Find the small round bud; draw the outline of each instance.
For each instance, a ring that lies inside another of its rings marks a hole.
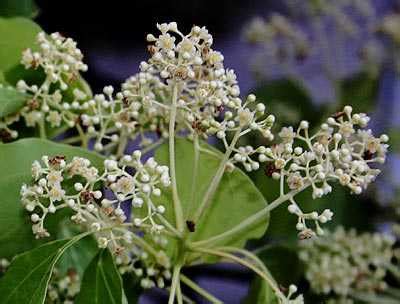
[[[157,208],[157,212],[161,214],[163,214],[165,211],[165,207],[163,205],[159,205]]]
[[[35,223],[39,221],[40,219],[39,215],[35,213],[31,215],[31,221]]]
[[[302,129],[308,129],[309,127],[309,123],[307,121],[303,120],[302,122],[301,120],[299,127]]]
[[[292,283],[289,287],[289,294],[292,294],[297,292],[297,287],[293,284]]]
[[[75,183],[74,185],[74,189],[77,191],[82,191],[83,189],[83,185],[80,183]]]

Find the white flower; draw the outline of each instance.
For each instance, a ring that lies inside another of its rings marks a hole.
[[[47,116],[46,119],[50,124],[51,127],[59,127],[61,124],[62,118],[59,112],[55,111],[50,111]]]
[[[124,194],[128,194],[129,193],[134,192],[135,186],[135,185],[134,181],[132,177],[122,177],[117,181],[115,189],[116,192],[120,192]]]
[[[293,127],[283,127],[278,135],[282,139],[284,143],[292,143],[296,135],[293,130]]]
[[[62,175],[60,171],[56,171],[52,170],[47,174],[47,182],[49,186],[59,186],[63,179]]]
[[[63,200],[65,193],[65,192],[60,186],[56,185],[54,185],[50,190],[48,194],[51,201],[59,201]]]
[[[42,168],[39,162],[38,161],[34,161],[32,165],[31,171],[32,173],[33,178],[36,180],[40,177],[42,172]]]
[[[303,179],[303,178],[299,172],[295,172],[294,174],[290,174],[288,177],[287,181],[289,188],[293,190],[294,189],[298,189],[302,188],[304,184]]]

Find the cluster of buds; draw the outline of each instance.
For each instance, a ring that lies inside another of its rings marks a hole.
[[[63,156],[48,157],[44,155],[42,162],[36,161],[32,165],[33,185],[23,185],[21,190],[22,202],[24,206],[31,214],[33,232],[38,238],[50,236],[44,225],[46,216],[65,208],[72,210],[71,220],[77,223],[82,224],[94,231],[100,247],[109,247],[112,252],[119,253],[132,242],[133,229],[154,233],[161,233],[165,227],[157,222],[155,216],[162,215],[165,211],[165,207],[159,204],[155,205],[151,199],[161,195],[160,187],[168,187],[170,183],[168,167],[158,165],[152,157],[143,164],[140,160],[141,155],[140,151],[135,151],[132,156],[126,154],[119,162],[112,160],[105,160],[104,164],[105,170],[101,174],[87,159],[75,157],[68,163]],[[127,217],[122,207],[123,202],[131,203],[133,210],[132,223],[126,223]],[[103,193],[99,188],[99,184],[104,184]],[[135,211],[142,208],[143,211]]]
[[[293,194],[289,199],[291,203],[288,208],[289,212],[298,216],[299,220],[297,225],[302,237],[314,236],[315,232],[307,227],[306,220],[311,220],[315,222],[318,234],[324,233],[318,224],[331,220],[333,214],[328,208],[320,214],[313,212],[304,214],[294,199],[294,195],[308,187],[312,187],[312,195],[314,199],[319,198],[331,192],[333,182],[337,182],[350,189],[353,194],[360,194],[376,177],[380,173],[379,169],[374,168],[375,163],[381,164],[385,162],[388,145],[388,135],[382,135],[378,138],[373,136],[371,130],[365,129],[370,119],[364,114],[353,114],[351,106],[345,106],[342,112],[336,113],[333,117],[329,117],[313,135],[309,136],[309,125],[308,121],[302,121],[296,131],[291,127],[283,127],[279,135],[281,142],[271,147],[259,147],[253,152],[258,154],[258,161],[267,163],[266,174],[271,177],[281,181],[281,196],[287,191]]]
[[[39,86],[35,84],[31,85],[27,84],[24,80],[20,80],[17,84],[17,89],[24,93],[28,93],[31,97],[20,113],[24,118],[27,126],[33,127],[40,123],[49,123],[51,127],[59,127],[62,123],[66,123],[69,127],[73,127],[76,123],[76,115],[70,114],[70,108],[80,108],[80,103],[84,100],[88,98],[87,94],[76,88],[73,92],[74,100],[69,103],[63,102],[64,97],[63,92],[69,88],[69,84],[80,76],[78,72],[87,70],[87,65],[82,62],[83,56],[80,50],[76,47],[76,43],[70,38],[65,38],[58,33],[54,33],[49,36],[42,32],[37,35],[38,52],[28,49],[23,52],[21,63],[28,69],[40,69],[44,72],[45,76],[43,83]]]
[[[78,294],[80,290],[81,282],[79,275],[75,270],[71,269],[66,273],[68,274],[62,275],[56,268],[52,274],[51,279],[49,283],[48,288],[46,299],[46,303],[53,304],[73,304],[75,299]]]
[[[161,33],[157,38],[150,33],[146,39],[152,44],[148,47],[151,57],[148,62],[142,62],[140,66],[141,73],[132,79],[145,83],[150,80],[154,83],[153,87],[158,89],[144,96],[140,96],[144,109],[144,114],[151,117],[162,117],[171,112],[171,108],[175,107],[177,111],[176,119],[177,125],[176,130],[189,130],[192,135],[195,131],[205,137],[215,135],[218,131],[222,131],[219,120],[226,108],[239,109],[242,103],[238,96],[240,92],[234,72],[223,67],[223,54],[210,48],[214,40],[205,27],[194,26],[188,35],[184,35],[179,31],[175,22],[157,25]],[[132,86],[127,83],[124,87],[124,95],[133,102],[138,102],[137,85]],[[169,120],[160,123],[160,119],[156,119],[156,123],[151,124],[152,129],[158,129],[163,133]]]
[[[82,62],[83,56],[80,50],[76,47],[76,43],[70,38],[65,38],[58,33],[54,33],[47,37],[43,31],[37,35],[37,42],[39,46],[39,51],[33,51],[29,48],[23,52],[21,63],[27,68],[37,69],[39,67],[43,69],[48,79],[49,83],[59,83],[62,90],[66,90],[68,87],[66,80],[70,80],[76,77],[79,73],[79,71],[87,71],[87,66]]]
[[[356,292],[366,292],[375,294],[386,289],[387,285],[385,278],[390,266],[397,268],[393,261],[399,255],[393,247],[395,240],[389,237],[378,233],[371,234],[369,233],[357,234],[355,230],[345,231],[341,226],[332,233],[328,233],[322,238],[315,238],[301,242],[300,258],[306,267],[306,277],[315,293],[327,295],[333,295],[339,299],[346,300],[350,300],[351,293]]]
[[[164,85],[158,78],[148,73],[139,73],[138,75],[130,77],[122,86],[122,91],[114,94],[114,88],[111,86],[104,87],[103,94],[96,94],[93,99],[88,101],[88,110],[83,112],[80,116],[81,123],[87,130],[88,136],[95,139],[94,149],[98,151],[104,151],[118,144],[121,138],[129,139],[133,140],[140,139],[140,145],[144,147],[152,143],[151,137],[146,137],[146,132],[155,132],[157,136],[168,137],[168,132],[165,126],[167,113],[153,107],[153,103],[157,103],[155,96],[162,93]]]
[[[168,167],[159,165],[152,157],[142,164],[140,151],[134,151],[132,155],[124,155],[119,162],[108,159],[104,161],[104,169],[102,173],[90,163],[89,159],[75,157],[69,162],[62,156],[49,157],[44,156],[41,162],[35,161],[32,166],[33,185],[23,185],[21,190],[22,202],[26,210],[31,213],[32,229],[37,238],[50,236],[44,225],[46,217],[62,209],[68,208],[73,213],[71,220],[92,231],[98,243],[99,248],[109,248],[116,256],[122,272],[131,271],[143,277],[142,285],[146,287],[161,286],[162,278],[168,279],[170,262],[164,251],[167,241],[163,234],[167,232],[163,224],[167,221],[162,215],[165,211],[165,207],[152,201],[161,195],[161,187],[169,187],[170,180]],[[141,237],[137,236],[137,232],[151,235],[148,241],[152,245],[144,245],[146,241],[138,241]],[[138,264],[163,271],[145,272],[136,265]],[[126,204],[130,204],[132,217],[128,219],[124,209],[129,209]]]

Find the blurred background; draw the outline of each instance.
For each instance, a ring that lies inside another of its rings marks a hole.
[[[214,38],[214,48],[224,54],[226,67],[236,70],[242,94],[255,93],[277,117],[278,126],[295,124],[304,118],[317,126],[330,114],[340,110],[344,104],[351,104],[356,111],[366,112],[373,117],[373,128],[376,133],[385,132],[391,136],[391,151],[384,173],[373,187],[362,197],[354,197],[345,190],[340,190],[325,198],[312,202],[307,195],[298,200],[304,205],[321,210],[329,208],[335,212],[335,218],[329,226],[355,227],[359,231],[379,231],[390,234],[394,223],[399,222],[400,196],[400,128],[400,0],[261,0],[237,1],[230,0],[158,1],[96,1],[85,7],[82,1],[50,1],[36,0],[38,11],[35,21],[48,33],[57,31],[76,40],[90,69],[84,76],[96,93],[109,83],[118,88],[124,80],[137,72],[139,63],[148,58],[145,37],[147,33],[156,33],[156,23],[176,21],[182,32],[188,31],[193,24],[207,27]],[[255,251],[266,249],[266,263],[274,274],[275,267],[269,261],[284,263],[288,267],[286,275],[279,275],[282,284],[290,283],[289,279],[296,280],[303,289],[307,290],[307,283],[301,278],[297,257],[285,248],[296,242],[295,217],[287,214],[285,206],[274,211],[266,237],[248,245]],[[188,273],[206,289],[226,303],[240,303],[247,294],[252,275],[240,267],[221,265],[189,269]],[[275,186],[262,172],[251,176],[268,200],[274,196]],[[141,303],[165,303],[164,293],[153,290],[142,295]],[[262,142],[262,138],[251,138],[252,141]]]

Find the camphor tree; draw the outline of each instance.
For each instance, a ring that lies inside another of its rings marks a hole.
[[[274,135],[273,126],[275,118],[252,93],[242,100],[235,73],[223,65],[223,54],[212,49],[213,39],[205,27],[193,26],[188,34],[181,33],[175,22],[158,24],[159,35],[147,35],[149,60],[140,64],[140,71],[122,84],[119,93],[111,86],[104,87],[103,93],[93,96],[79,74],[87,70],[82,54],[74,41],[57,34],[37,33],[35,44],[23,50],[21,62],[25,68],[6,70],[4,79],[16,87],[3,86],[0,90],[1,135],[5,141],[16,141],[0,145],[0,167],[2,171],[0,182],[0,205],[7,218],[0,220],[5,239],[1,239],[0,254],[13,261],[1,263],[7,270],[0,280],[1,303],[132,303],[136,300],[132,293],[139,292],[135,284],[123,284],[121,277],[130,277],[143,288],[160,287],[169,291],[169,303],[191,302],[182,292],[182,283],[214,303],[222,303],[184,274],[185,267],[224,260],[240,264],[255,272],[266,284],[271,301],[279,303],[304,303],[294,284],[283,290],[257,256],[244,248],[247,240],[261,237],[267,230],[270,212],[282,204],[287,204],[288,216],[297,216],[296,228],[301,239],[324,237],[323,225],[335,216],[329,211],[304,213],[296,200],[296,195],[309,189],[313,199],[328,195],[334,188],[342,186],[359,195],[379,174],[378,164],[385,163],[388,136],[375,137],[367,127],[370,118],[365,114],[353,113],[351,105],[331,116],[318,128],[311,132],[308,121],[302,121],[297,128],[284,127]],[[279,182],[280,192],[276,199],[267,203],[244,171],[265,170],[267,177]],[[241,145],[242,140],[255,131],[265,137],[264,146]],[[1,20],[27,27],[22,19]],[[217,139],[220,150],[208,143],[208,139]],[[33,139],[15,139],[32,135],[40,137]],[[30,226],[37,240],[30,239]],[[131,142],[136,144],[137,150],[131,152]],[[50,138],[55,138],[64,143],[52,143]],[[81,281],[78,294],[76,284]],[[94,148],[94,153],[84,148]]]

